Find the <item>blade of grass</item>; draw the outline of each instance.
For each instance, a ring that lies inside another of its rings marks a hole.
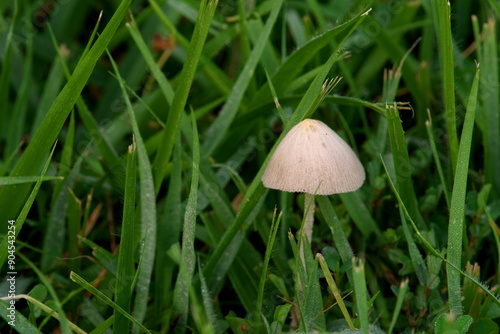
[[[267,270],[269,263],[273,247],[276,237],[279,226],[282,217],[282,213],[281,211],[276,219],[276,210],[275,210],[271,226],[271,230],[269,236],[266,248],[265,256],[262,269],[261,274],[258,291],[258,295],[256,305],[256,310],[258,318],[257,324],[257,328],[260,328],[262,308],[264,293],[265,282],[267,277]]]
[[[454,182],[451,200],[449,224],[448,227],[448,236],[447,261],[460,269],[462,265],[462,244],[464,229],[464,214],[468,172],[471,144],[473,132],[479,80],[479,66],[478,66],[469,97],[460,143],[458,154],[458,162]],[[448,265],[447,268],[448,291],[450,311],[457,316],[462,315],[461,288],[460,275]]]
[[[401,312],[401,309],[407,293],[409,289],[408,279],[403,279],[401,283],[400,284],[397,296],[396,304],[395,305],[391,322],[388,332],[388,334],[392,334],[392,332],[396,324],[397,319]]]
[[[140,328],[146,333],[151,334],[151,332],[133,317],[119,306],[103,293],[97,289],[76,273],[72,272],[70,274],[70,279],[74,282],[82,287],[104,303],[111,307],[118,312],[123,315],[129,320],[131,321]]]
[[[60,320],[59,314],[54,310],[49,307],[43,303],[32,297],[28,295],[24,294],[20,294],[13,297],[9,297],[1,298],[3,300],[25,299],[45,312],[50,316],[54,317],[55,319]],[[86,334],[86,332],[73,323],[68,321],[70,327],[73,332],[80,334]],[[15,323],[16,323],[15,327],[19,330],[17,320],[17,316],[16,319]],[[38,330],[34,331],[38,333]]]
[[[173,309],[172,313],[175,317],[180,316],[177,326],[180,326],[181,330],[185,332],[185,327],[187,323],[187,319],[189,308],[189,289],[190,289],[196,261],[194,246],[195,236],[196,220],[197,214],[196,209],[198,192],[199,174],[200,154],[198,134],[195,117],[191,112],[191,117],[193,133],[193,157],[191,186],[185,213],[182,241],[182,247],[181,252],[182,260],[180,264],[178,277],[174,288]]]
[[[0,177],[0,185],[11,185],[27,183],[32,183],[36,182],[41,178],[37,176],[26,176],[24,177]],[[64,177],[58,176],[45,176],[40,180],[43,181],[59,181],[64,179]]]
[[[212,326],[214,332],[218,334],[223,332],[219,327],[218,323],[220,321],[215,310],[213,301],[207,286],[205,278],[203,275],[202,269],[198,261],[198,270],[201,286],[201,292],[203,300],[203,304],[205,308],[207,317]]]
[[[127,167],[125,185],[123,216],[120,245],[118,256],[118,262],[116,275],[115,292],[115,303],[122,308],[125,312],[129,312],[132,292],[131,285],[135,270],[134,265],[134,259],[135,247],[134,243],[135,207],[136,177],[136,147],[135,142],[128,147]],[[115,310],[114,314],[113,333],[128,333],[130,329],[130,322],[121,314]]]
[[[365,277],[365,273],[364,264],[363,260],[354,258],[352,259],[353,271],[353,275],[354,291],[356,299],[356,304],[358,312],[358,320],[360,321],[360,325],[361,333],[365,334],[369,334],[370,332],[368,317],[368,296]]]
[[[443,190],[445,198],[447,203],[447,207],[450,208],[450,197],[448,189],[441,164],[435,141],[432,124],[431,114],[428,110],[429,119],[425,123],[430,144],[432,152],[436,166]]]
[[[336,300],[339,307],[348,325],[351,330],[355,330],[354,323],[353,325],[352,320],[341,295],[326,262],[322,254],[317,252],[316,257],[317,258],[329,287]]]
[[[317,196],[317,201],[325,219],[330,229],[336,247],[338,251],[343,263],[350,265],[351,261],[354,256],[353,251],[346,237],[339,219],[336,214],[334,209],[328,197],[326,196]],[[350,279],[352,278],[352,274],[351,270],[347,270],[347,273]]]
[[[267,156],[265,161],[258,172],[250,186],[243,200],[239,211],[233,223],[223,236],[206,265],[204,269],[204,276],[209,277],[215,275],[214,270],[220,260],[222,255],[242,228],[247,229],[248,227],[246,219],[252,211],[265,191],[265,189],[260,179],[273,152],[290,129],[304,118],[309,109],[309,107],[315,100],[320,91],[325,79],[329,72],[336,58],[336,54],[342,47],[347,39],[357,27],[368,13],[367,11],[357,17],[351,30],[347,32],[335,53],[329,58],[313,81],[306,93],[303,95],[302,99],[282,133]]]
[[[447,0],[436,0],[431,2],[432,12],[437,31],[438,47],[442,73],[443,81],[444,104],[446,121],[448,134],[448,143],[450,151],[452,173],[454,176],[457,163],[458,149],[458,140],[456,126],[455,95],[455,82],[454,69],[453,46],[451,29],[450,10],[450,2]]]
[[[500,110],[500,90],[498,86],[499,80],[498,69],[498,56],[495,18],[489,18],[488,22],[483,26],[483,34],[482,53],[478,56],[483,72],[488,75],[482,75],[480,79],[481,92],[479,96],[481,102],[479,111],[484,121],[483,144],[484,142],[484,158],[485,182],[493,185],[492,190],[492,197],[497,198],[500,194],[500,154],[500,122],[500,118],[498,110]]]
[[[89,333],[90,334],[101,334],[105,333],[108,329],[108,328],[112,326],[114,319],[114,315],[112,315],[103,322],[99,324],[96,328]]]
[[[23,176],[36,174],[42,162],[56,139],[69,113],[70,112],[89,78],[95,65],[107,45],[113,36],[127,10],[131,0],[123,0],[104,30],[86,56],[80,60],[72,76],[54,102],[43,121],[41,125],[33,136],[27,148],[11,172],[11,176]],[[12,219],[16,214],[24,202],[25,198],[29,192],[29,185],[8,186],[0,188],[0,210],[7,219]],[[5,229],[5,225],[2,225],[1,234]]]
[[[426,226],[418,208],[418,203],[412,181],[412,169],[405,137],[398,109],[396,105],[392,105],[387,107],[388,132],[391,150],[393,158],[394,166],[396,173],[396,184],[401,195],[408,207],[410,212],[414,215],[414,219],[420,227]]]
[[[16,331],[20,333],[42,334],[42,332],[33,324],[20,312],[16,310],[15,313],[15,323],[14,321]],[[0,301],[0,317],[4,318],[6,325],[13,320],[7,316],[11,314],[10,313],[9,307],[12,307],[9,303],[5,301]]]
[[[154,169],[155,191],[158,193],[164,177],[166,167],[170,159],[176,136],[184,110],[201,54],[218,2],[217,0],[201,0],[198,16],[189,48],[188,55],[183,67],[179,80],[180,83],[175,93],[162,137],[160,145],[162,149],[158,150],[154,162]]]

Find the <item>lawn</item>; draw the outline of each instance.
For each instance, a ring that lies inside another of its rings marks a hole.
[[[500,141],[500,88],[497,20],[500,16],[499,0],[306,0],[227,1],[201,0],[16,0],[0,2],[0,305],[0,333],[438,333],[500,333]]]

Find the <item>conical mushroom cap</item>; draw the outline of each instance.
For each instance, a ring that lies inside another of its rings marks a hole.
[[[321,195],[350,192],[357,190],[363,183],[365,179],[365,171],[359,160],[348,144],[324,123],[318,120],[306,119],[292,128],[279,145],[272,156],[262,177],[262,181],[265,187],[290,192],[302,192]]]

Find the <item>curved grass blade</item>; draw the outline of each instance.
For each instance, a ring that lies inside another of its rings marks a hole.
[[[23,314],[16,310],[15,313],[15,326],[16,330],[20,333],[41,334],[43,333],[26,318]],[[4,301],[0,301],[0,317],[4,319],[6,324],[7,324],[13,320],[8,317],[10,310],[8,309],[11,305]],[[3,299],[5,298],[0,298]]]
[[[74,272],[70,272],[70,279],[74,282],[82,287],[103,302],[108,305],[131,321],[140,328],[146,333],[151,334],[151,332],[133,317],[110,299],[103,293],[97,289],[89,283],[84,279]]]
[[[462,248],[464,216],[468,171],[472,138],[474,126],[479,79],[479,67],[478,67],[470,92],[458,153],[458,161],[455,176],[451,200],[449,225],[448,226],[448,238],[447,261],[455,266],[461,269],[462,255]],[[462,307],[460,275],[448,267],[447,273],[448,283],[448,291],[450,307],[450,311],[457,316],[461,315],[463,311]]]
[[[10,300],[25,299],[45,312],[50,316],[54,317],[55,319],[60,320],[59,314],[57,312],[38,300],[29,295],[24,294],[20,294],[13,297],[8,297],[0,298],[1,299],[5,301]],[[68,321],[70,327],[73,332],[80,334],[86,334],[86,332],[77,326],[73,323]],[[16,316],[16,326],[14,327],[18,328],[17,319],[17,314]],[[38,330],[34,331],[37,332]]]
[[[354,330],[356,329],[348,312],[342,297],[340,293],[326,262],[326,261],[321,253],[317,253],[316,256],[317,259],[323,272],[324,276],[327,281],[329,287],[336,300],[339,307],[347,323],[348,323],[349,329]]]

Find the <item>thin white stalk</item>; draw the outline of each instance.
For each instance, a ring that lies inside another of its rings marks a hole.
[[[306,267],[305,256],[304,243],[307,238],[308,242],[309,247],[310,247],[312,239],[313,226],[314,222],[315,200],[315,196],[313,194],[305,193],[304,202],[304,220],[302,228],[301,240],[300,245],[300,251],[299,251],[302,262],[305,269]]]

